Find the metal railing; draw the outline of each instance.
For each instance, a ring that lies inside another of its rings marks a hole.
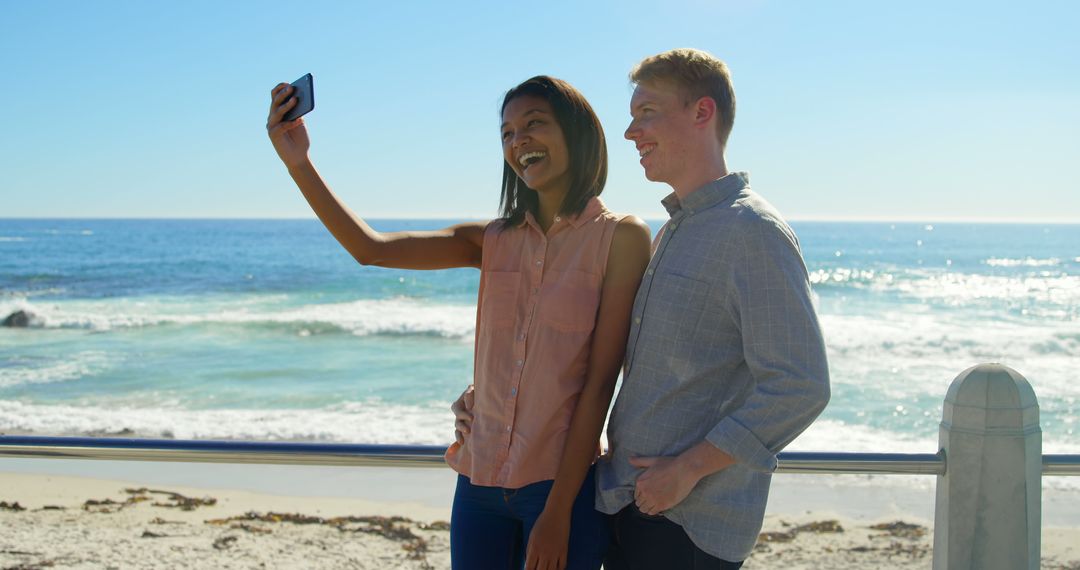
[[[285,442],[191,440],[27,436],[0,436],[0,457],[118,460],[218,463],[352,466],[401,467],[445,467],[443,456],[446,446],[380,445]]]
[[[443,457],[445,446],[345,444],[319,443],[192,440],[29,436],[0,436],[0,457],[155,461],[180,462],[282,464],[303,465],[399,467],[445,467]],[[874,474],[943,475],[946,470],[946,459],[942,451],[935,454],[863,453],[823,452],[786,452],[779,454],[777,473],[814,474]],[[1046,475],[1080,475],[1080,455],[1044,455],[1042,473]]]

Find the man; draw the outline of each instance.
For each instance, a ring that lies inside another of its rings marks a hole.
[[[612,544],[604,565],[607,570],[737,569],[750,554],[761,527],[776,454],[808,426],[824,408],[830,395],[824,344],[812,302],[808,278],[795,235],[772,206],[750,190],[747,173],[728,173],[723,153],[734,122],[735,100],[727,65],[701,50],[677,49],[644,59],[629,75],[636,87],[631,102],[632,120],[624,135],[636,144],[647,179],[668,184],[674,191],[662,201],[671,216],[656,238],[653,255],[635,299],[621,386],[608,427],[611,451],[598,462],[597,509],[611,515]],[[455,404],[459,431],[468,432],[468,393]]]
[[[629,75],[636,87],[631,102],[632,120],[624,135],[636,144],[647,179],[668,184],[674,191],[662,201],[671,216],[654,243],[654,253],[635,299],[622,383],[608,428],[611,451],[599,464],[597,509],[612,515],[613,543],[604,567],[609,570],[667,568],[739,568],[752,549],[761,527],[776,453],[803,431],[824,408],[830,395],[825,350],[797,238],[773,207],[750,190],[746,173],[728,173],[723,152],[734,121],[735,99],[727,65],[701,50],[677,49],[645,59]]]

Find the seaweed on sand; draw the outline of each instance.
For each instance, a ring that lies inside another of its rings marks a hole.
[[[144,488],[125,488],[124,492],[130,496],[123,501],[117,501],[110,499],[97,500],[89,499],[85,501],[82,508],[87,511],[102,513],[113,513],[138,503],[152,500],[151,495],[162,495],[166,497],[165,502],[153,502],[152,506],[168,508],[176,508],[186,511],[191,511],[202,506],[211,506],[217,504],[217,499],[211,497],[197,498],[188,497],[174,492]]]
[[[204,522],[213,525],[230,525],[230,528],[242,528],[249,531],[270,532],[260,527],[246,527],[245,523],[255,522],[274,523],[288,523],[302,525],[322,525],[334,528],[341,532],[373,534],[401,544],[403,550],[407,552],[410,559],[425,562],[429,546],[427,540],[413,532],[412,526],[422,530],[448,530],[449,525],[443,521],[426,525],[404,517],[362,516],[351,516],[327,518],[293,513],[281,513],[271,512],[265,513],[249,512],[242,515],[219,519],[212,519]]]

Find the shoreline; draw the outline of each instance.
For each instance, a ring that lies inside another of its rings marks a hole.
[[[415,469],[203,464],[29,459],[0,459],[0,554],[0,567],[218,567],[255,568],[266,567],[449,568],[449,519],[455,475],[450,469]],[[919,477],[916,483],[897,481],[898,476],[832,476],[776,475],[761,538],[745,569],[785,566],[788,570],[867,567],[926,568],[932,560],[934,477]],[[1044,491],[1043,568],[1080,569],[1080,503],[1077,492]]]

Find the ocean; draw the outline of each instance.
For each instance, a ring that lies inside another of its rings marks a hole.
[[[31,318],[26,328],[0,328],[0,433],[426,444],[443,444],[453,439],[449,405],[470,381],[478,270],[468,269],[423,272],[360,267],[316,220],[7,220],[0,220],[0,318],[22,310]],[[950,382],[963,370],[980,362],[999,362],[1019,370],[1032,384],[1039,399],[1045,453],[1080,453],[1080,409],[1076,373],[1080,355],[1080,225],[1049,225],[793,222],[802,244],[828,348],[834,396],[822,417],[788,449],[830,451],[935,452],[943,398]],[[379,230],[439,228],[451,223],[437,220],[373,220]]]

